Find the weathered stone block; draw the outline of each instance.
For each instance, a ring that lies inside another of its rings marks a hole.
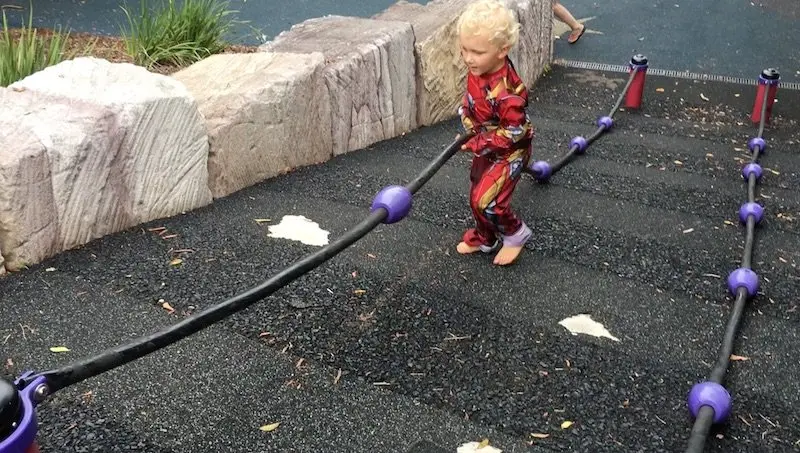
[[[336,155],[365,147],[373,143],[400,135],[416,128],[414,36],[411,25],[405,22],[381,21],[354,17],[328,16],[308,20],[292,27],[261,47],[263,51],[308,53],[318,51],[324,55],[327,64],[323,72],[331,101],[333,148]]]
[[[456,31],[456,22],[460,13],[471,0],[434,0],[426,5],[422,5],[401,0],[373,18],[377,20],[385,20],[407,22],[411,24],[415,35],[417,117],[417,123],[421,126],[430,125],[453,116],[464,89],[466,69],[461,59]]]
[[[109,221],[116,224],[129,226],[191,210],[209,204],[212,200],[208,185],[207,157],[208,153],[208,138],[195,101],[183,85],[168,76],[152,73],[141,67],[130,64],[111,63],[102,59],[83,57],[54,65],[11,85],[10,88],[27,90],[46,95],[55,96],[108,108],[114,112],[117,122],[113,133],[120,138],[119,148],[92,151],[114,156],[112,164],[96,162],[100,166],[113,165],[114,171],[105,189],[118,192],[120,207],[105,206],[126,215],[128,219]],[[85,218],[85,222],[98,221],[108,214],[98,211],[99,219]],[[109,144],[114,141],[109,137],[105,137]],[[61,219],[62,224],[73,220]],[[69,114],[63,119],[68,122]]]
[[[130,197],[129,189],[120,185],[127,161],[120,155],[122,136],[116,114],[110,109],[83,101],[31,91],[6,90],[0,93],[0,101],[4,107],[0,115],[0,161],[0,201],[0,243],[5,253],[6,265],[12,271],[23,265],[36,263],[61,251],[81,245],[101,236],[119,231],[138,223],[124,202]]]
[[[532,89],[543,72],[545,68],[552,60],[553,49],[552,28],[552,5],[551,0],[506,0],[506,3],[514,13],[521,26],[519,41],[510,53],[510,57],[514,63],[521,77],[528,89]]]
[[[0,249],[2,253],[3,270],[18,270],[26,265],[35,263],[58,252],[58,217],[54,203],[49,161],[46,148],[37,137],[35,125],[27,121],[29,112],[12,99],[22,96],[11,90],[0,88],[0,104],[4,106],[0,111]],[[40,125],[41,129],[48,127],[45,123]]]
[[[415,36],[415,49],[417,72],[417,121],[419,125],[428,125],[454,117],[465,88],[466,70],[460,55],[456,25],[459,16],[472,0],[434,0],[424,5],[401,0],[373,18],[379,20],[403,21],[411,23]],[[527,86],[533,85],[552,58],[552,37],[539,37],[546,33],[550,34],[552,11],[550,0],[505,0],[522,24],[520,42],[510,55]],[[550,11],[546,21],[543,14],[545,10]]]
[[[214,55],[174,74],[174,79],[185,85],[197,100],[201,112],[205,119],[210,141],[209,170],[209,184],[214,197],[222,197],[276,175],[291,168],[324,162],[332,156],[330,100],[322,78],[324,59],[321,53],[300,54],[259,52],[255,53]]]

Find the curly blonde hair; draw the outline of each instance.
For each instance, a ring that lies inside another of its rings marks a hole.
[[[511,11],[499,0],[477,0],[469,5],[462,13],[457,23],[457,31],[459,35],[481,35],[487,37],[490,43],[500,48],[507,46],[512,47],[517,43],[521,27]]]

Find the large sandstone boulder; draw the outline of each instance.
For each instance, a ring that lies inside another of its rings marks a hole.
[[[415,36],[415,48],[417,71],[417,121],[419,125],[429,125],[455,116],[465,88],[466,70],[460,55],[456,26],[459,15],[472,0],[434,0],[425,5],[401,0],[372,18],[378,20],[403,21],[411,23]],[[520,41],[510,55],[517,69],[529,88],[534,84],[552,58],[552,39],[550,35],[552,24],[552,8],[550,0],[506,0],[522,25]]]
[[[395,137],[416,128],[414,36],[411,25],[405,22],[381,21],[354,17],[329,16],[307,20],[280,34],[272,41],[261,46],[264,51],[308,53],[318,51],[323,53],[327,63],[323,73],[331,101],[333,147],[335,155],[362,148],[379,141]]]
[[[46,95],[67,98],[67,102],[80,101],[113,110],[117,125],[95,138],[110,146],[106,150],[99,144],[90,150],[71,150],[67,154],[99,152],[105,156],[80,155],[77,160],[86,159],[98,167],[113,166],[108,180],[97,180],[106,185],[99,189],[109,194],[98,197],[104,201],[96,210],[97,218],[60,219],[64,226],[73,222],[102,222],[126,227],[192,210],[210,203],[212,199],[208,184],[207,156],[208,140],[196,103],[184,86],[168,76],[152,73],[141,67],[130,64],[112,63],[102,59],[83,57],[54,65],[11,85],[12,89],[23,89]],[[79,121],[69,113],[61,121]],[[124,214],[124,219],[110,219],[106,217]],[[45,126],[58,129],[61,125],[56,122]],[[77,192],[71,196],[83,196]]]
[[[260,52],[256,53],[214,55],[173,74],[174,79],[185,85],[194,96],[205,119],[210,141],[209,170],[209,184],[214,197],[222,197],[296,167],[324,162],[332,156],[330,99],[322,79],[324,56],[320,53],[301,54]]]

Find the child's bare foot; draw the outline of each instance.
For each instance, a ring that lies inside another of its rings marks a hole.
[[[494,264],[503,266],[504,265],[508,265],[514,262],[520,254],[524,246],[503,246],[499,251],[493,260]]]
[[[457,251],[461,254],[470,254],[475,253],[481,251],[481,250],[480,246],[471,246],[467,244],[468,243],[461,241],[457,246]]]

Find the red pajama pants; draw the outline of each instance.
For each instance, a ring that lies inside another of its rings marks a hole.
[[[499,245],[499,239],[505,242],[512,241],[515,246],[520,240],[525,241],[530,235],[530,230],[511,208],[510,204],[512,195],[519,179],[530,158],[531,150],[527,147],[515,151],[506,158],[493,159],[482,156],[473,158],[470,177],[471,182],[470,205],[477,227],[467,230],[462,240],[471,246],[480,246],[487,252]],[[515,232],[521,239],[516,238]]]

